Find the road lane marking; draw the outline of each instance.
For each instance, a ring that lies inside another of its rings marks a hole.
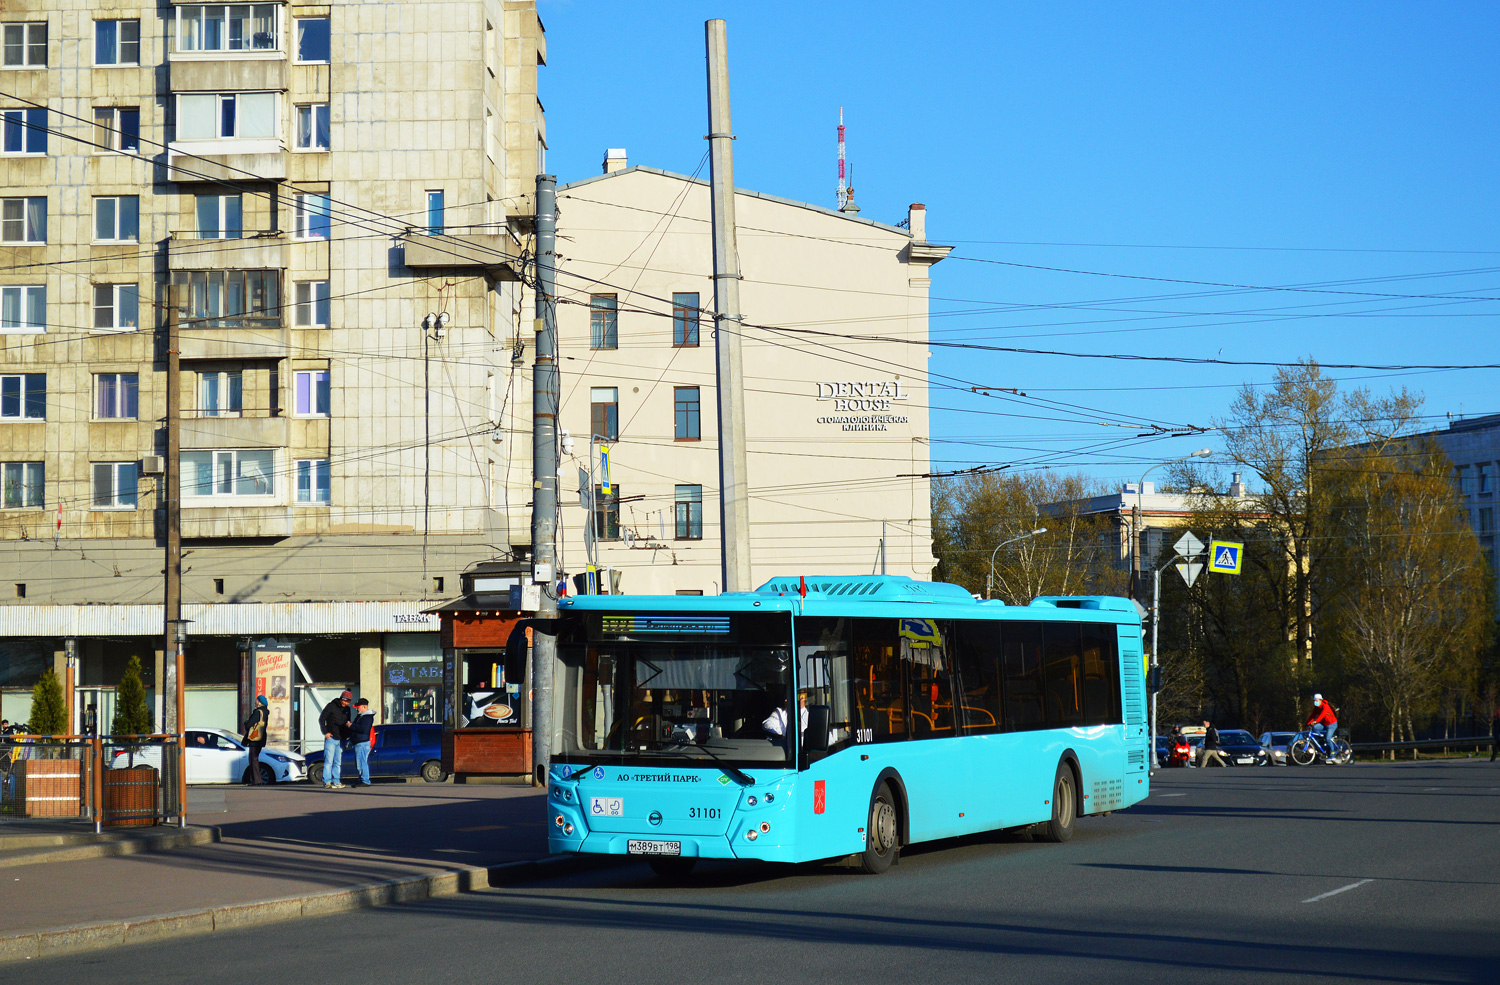
[[[1313,903],[1348,891],[1374,881],[1375,880],[1367,878],[1313,897],[1302,901],[1302,903]]]
[[[1184,793],[1163,793],[1156,796],[1163,797],[1182,797],[1187,795]]]

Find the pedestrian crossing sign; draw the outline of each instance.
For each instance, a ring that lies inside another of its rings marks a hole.
[[[1215,540],[1210,542],[1209,553],[1209,571],[1225,574],[1240,574],[1243,560],[1243,543]]]

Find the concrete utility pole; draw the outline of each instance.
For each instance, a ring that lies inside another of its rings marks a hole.
[[[533,451],[532,580],[541,587],[537,619],[554,620],[558,613],[555,585],[559,574],[556,563],[558,464],[557,432],[560,391],[556,333],[556,178],[542,173],[536,178],[536,348],[533,389]],[[533,699],[532,714],[533,768],[535,782],[544,783],[549,764],[552,741],[552,693],[557,638],[551,622],[539,622],[532,630]]]
[[[164,513],[165,562],[163,663],[165,679],[162,690],[162,731],[169,734],[179,733],[184,712],[183,673],[180,635],[182,623],[181,606],[181,503],[180,452],[181,428],[179,308],[182,288],[172,284],[168,290],[166,357],[167,369],[166,392],[166,451],[163,474],[158,494]]]
[[[706,21],[712,226],[714,259],[717,420],[719,451],[721,539],[721,566],[724,592],[747,591],[752,588],[748,522],[748,497],[739,288],[740,274],[737,249],[726,28],[724,19]]]

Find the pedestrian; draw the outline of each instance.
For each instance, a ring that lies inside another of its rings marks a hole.
[[[98,734],[98,716],[96,704],[90,703],[87,707],[85,715],[84,730],[84,734],[92,736]]]
[[[268,702],[264,695],[259,695],[244,725],[243,740],[249,751],[249,760],[248,771],[250,785],[261,785],[259,765],[259,756],[266,743],[266,728],[269,717]]]
[[[1495,762],[1497,757],[1497,751],[1500,751],[1500,701],[1497,702],[1492,712],[1491,733],[1492,737],[1490,762]]]
[[[343,744],[349,737],[351,720],[350,707],[353,697],[352,692],[346,689],[336,698],[324,706],[319,719],[319,728],[324,737],[323,786],[330,789],[344,789],[341,779]]]
[[[1228,765],[1219,750],[1220,743],[1218,730],[1206,719],[1203,723],[1205,728],[1202,766],[1206,768],[1216,762],[1221,767],[1227,767]]]
[[[367,699],[361,697],[355,704],[354,716],[351,724],[350,735],[354,750],[356,764],[359,776],[359,787],[370,787],[369,756],[375,745],[375,735],[373,731],[375,716],[369,707]]]

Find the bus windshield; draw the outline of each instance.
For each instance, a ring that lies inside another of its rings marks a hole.
[[[786,709],[791,696],[791,625],[788,613],[722,614],[626,614],[583,612],[563,617],[559,640],[561,706],[554,757],[575,763],[661,764],[674,761],[735,766],[783,766],[787,764]]]

